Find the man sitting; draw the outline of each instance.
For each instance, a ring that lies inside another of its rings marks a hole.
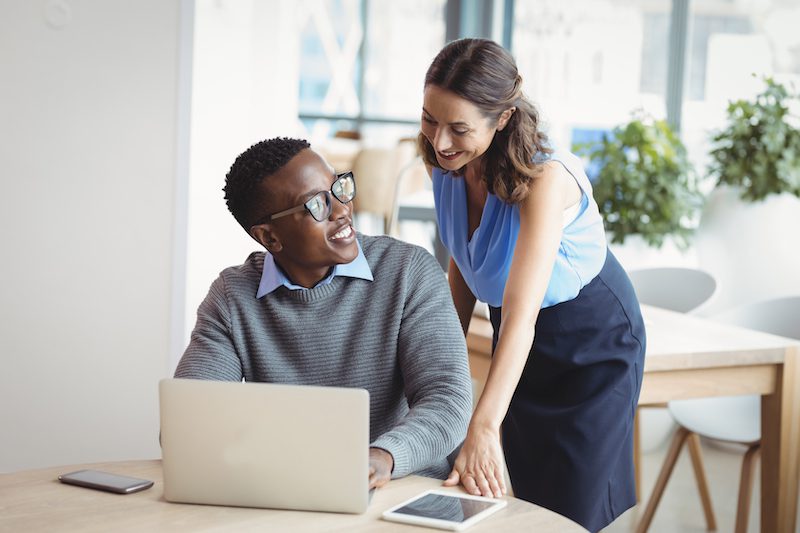
[[[352,203],[356,190],[353,173],[339,174],[303,140],[278,138],[259,142],[237,157],[228,174],[224,189],[227,206],[240,225],[269,252],[253,252],[243,264],[223,270],[199,308],[196,326],[174,376],[180,378],[264,382],[366,388],[370,395],[370,488],[382,486],[390,479],[415,473],[444,479],[451,471],[446,457],[463,441],[471,411],[471,386],[464,339],[442,269],[424,249],[384,236],[357,235],[352,226]]]

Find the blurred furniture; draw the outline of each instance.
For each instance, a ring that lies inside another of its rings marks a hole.
[[[721,286],[726,287],[703,312],[710,315],[742,305],[761,300],[800,294],[800,249],[798,245],[797,230],[800,226],[800,198],[788,193],[770,195],[761,202],[744,202],[740,197],[741,189],[724,186],[712,190],[705,202],[695,236],[698,266],[711,273]]]
[[[434,224],[434,235],[433,244],[434,255],[442,268],[446,273],[448,269],[450,256],[448,251],[442,243],[439,231],[434,202],[433,191],[424,189],[411,194],[399,196],[399,202],[397,210],[397,216],[398,222],[404,220],[413,220],[427,222]],[[427,180],[427,173],[420,159],[421,168],[424,172]]]
[[[761,425],[761,531],[767,533],[795,531],[798,494],[800,431],[800,342],[695,316],[643,305],[642,309],[647,327],[647,339],[644,375],[639,404],[655,404],[678,399],[755,394],[760,396]],[[473,315],[467,339],[472,376],[484,384],[491,358],[492,327],[488,320]]]
[[[346,139],[357,140],[361,140],[361,135],[359,131],[353,130],[337,130],[334,134],[334,138]]]
[[[417,154],[416,139],[412,138],[404,138],[398,142],[396,161],[400,164],[395,180],[395,190],[392,198],[391,215],[386,233],[395,236],[398,232],[399,212],[403,199],[416,198],[430,193],[430,187],[426,187],[430,180],[422,158]]]
[[[338,173],[344,172],[352,170],[353,162],[356,156],[362,148],[362,143],[358,140],[339,137],[334,137],[318,144],[312,144],[312,149],[322,155],[325,159],[334,169]]]
[[[82,532],[175,531],[292,531],[297,533],[325,531],[354,532],[388,532],[407,533],[424,529],[380,520],[383,511],[428,489],[441,489],[441,480],[417,476],[393,480],[375,492],[367,512],[363,514],[351,514],[262,509],[169,503],[164,500],[161,461],[151,460],[54,467],[0,475],[0,531],[78,531]],[[505,497],[508,506],[470,528],[474,532],[523,531],[586,533],[583,528],[554,512],[513,497]],[[57,481],[57,475],[85,468],[91,468],[156,481],[151,489],[127,495],[114,494],[62,484]],[[462,488],[443,488],[449,492],[462,493]]]
[[[640,303],[680,312],[690,312],[709,300],[716,291],[716,281],[711,275],[704,271],[696,269],[680,267],[663,267],[634,270],[628,273]]]
[[[395,151],[390,148],[362,148],[356,155],[352,164],[352,170],[356,179],[357,193],[354,203],[354,213],[360,217],[357,229],[370,233],[384,233],[390,222],[396,186],[396,179],[398,163],[395,159]],[[362,220],[366,213],[377,218],[380,224],[376,231],[366,227]]]
[[[378,229],[379,233],[394,234],[396,224],[399,195],[408,193],[423,184],[415,170],[417,159],[415,142],[410,139],[400,139],[392,148],[376,148],[362,147],[353,160],[352,167],[356,180],[358,193],[354,201],[354,210],[357,215],[370,214],[378,218],[383,226]]]
[[[658,267],[633,270],[628,273],[640,303],[684,313],[695,310],[713,296],[716,290],[716,282],[711,275],[701,270],[682,267]],[[642,418],[646,419],[645,426],[652,422],[650,433],[657,431],[658,435],[654,440],[660,444],[672,433],[675,424],[666,409],[666,404],[650,405],[639,404],[641,408],[649,408],[645,413],[637,409],[634,422],[634,458],[636,481],[636,492],[637,502],[641,501],[642,469],[641,455],[643,446],[642,429]]]
[[[689,450],[699,489],[708,530],[716,530],[716,522],[705,475],[699,437],[732,443],[738,443],[747,446],[742,463],[735,531],[739,533],[744,533],[747,529],[754,468],[761,446],[761,415],[758,395],[746,395],[673,401],[669,402],[669,411],[680,426],[671,444],[654,489],[641,520],[637,527],[638,533],[647,531],[684,443],[689,442]],[[793,339],[800,339],[800,296],[763,301],[738,307],[714,316],[716,320]]]
[[[443,245],[440,237],[435,208],[433,193],[430,186],[430,178],[422,157],[418,155],[416,145],[416,138],[408,138],[403,140],[414,149],[414,157],[402,171],[398,179],[398,189],[394,211],[393,228],[397,228],[400,221],[404,220],[426,222],[434,224],[434,235],[432,245],[435,257],[444,271],[447,272],[450,258],[448,250]]]

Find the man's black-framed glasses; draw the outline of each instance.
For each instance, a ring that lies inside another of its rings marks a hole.
[[[332,211],[332,201],[331,196],[335,197],[341,204],[346,204],[352,201],[356,195],[356,188],[353,172],[345,172],[347,173],[338,174],[336,179],[333,183],[330,190],[317,193],[308,200],[302,204],[274,214],[265,216],[252,225],[256,225],[298,212],[304,209],[308,211],[316,221],[321,222],[328,218]]]

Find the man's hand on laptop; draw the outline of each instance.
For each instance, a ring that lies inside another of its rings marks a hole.
[[[369,489],[379,488],[386,484],[391,478],[394,463],[392,455],[388,452],[380,448],[371,448],[369,450]]]

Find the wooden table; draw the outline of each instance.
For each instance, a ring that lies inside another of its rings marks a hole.
[[[800,465],[800,345],[797,341],[720,323],[711,320],[642,305],[647,333],[647,343],[643,385],[639,405],[658,404],[674,399],[745,394],[758,394],[762,396],[761,419],[761,532],[795,532]],[[473,316],[467,340],[473,377],[482,385],[490,364],[492,330],[490,321]]]
[[[408,533],[437,530],[382,521],[379,517],[383,511],[427,489],[441,487],[441,480],[413,476],[393,481],[376,492],[367,512],[361,515],[289,511],[170,503],[163,499],[161,461],[152,460],[65,466],[0,475],[0,532],[48,531],[113,532],[138,531],[289,531],[293,533],[312,532],[391,532]],[[473,532],[522,531],[553,532],[586,532],[583,528],[556,513],[518,499],[507,497],[508,506],[468,530]],[[151,489],[128,495],[119,495],[62,484],[56,480],[58,475],[84,468],[92,468],[156,481]],[[458,488],[445,489],[458,492]]]

